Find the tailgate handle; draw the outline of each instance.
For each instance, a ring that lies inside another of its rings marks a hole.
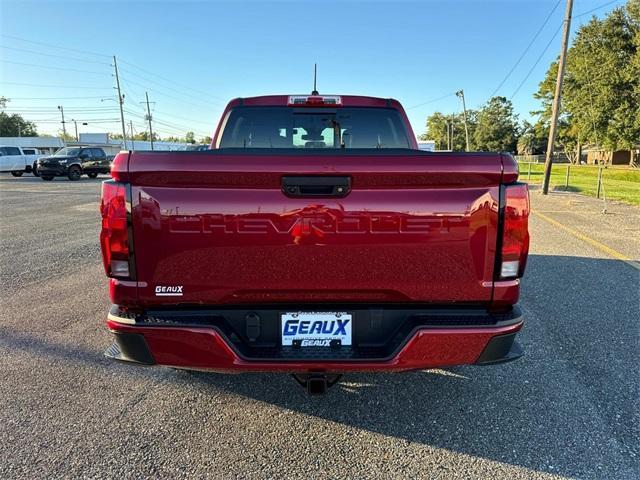
[[[348,176],[282,176],[282,190],[284,194],[290,197],[344,197],[350,192],[351,186],[351,178]]]

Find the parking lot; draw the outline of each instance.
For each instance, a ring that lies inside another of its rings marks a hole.
[[[287,375],[220,375],[136,367],[114,363],[101,355],[111,341],[103,323],[110,302],[98,245],[100,180],[44,182],[27,174],[21,178],[0,176],[0,366],[0,478],[135,478],[150,477],[281,478],[564,478],[631,479],[640,477],[640,374],[640,292],[640,208],[610,202],[603,216],[601,201],[568,193],[545,197],[532,191],[532,247],[521,302],[527,322],[519,338],[527,356],[517,362],[493,367],[464,367],[399,374],[349,374],[324,397],[310,397]]]

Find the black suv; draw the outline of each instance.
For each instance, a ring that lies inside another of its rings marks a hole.
[[[111,159],[107,156],[102,148],[92,147],[66,147],[59,150],[52,156],[41,157],[38,161],[37,166],[37,170],[42,180],[48,181],[52,180],[54,176],[67,176],[69,180],[75,181],[80,179],[83,174],[87,174],[91,178],[96,178],[99,173],[110,173]]]

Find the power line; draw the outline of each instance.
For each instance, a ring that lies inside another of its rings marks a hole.
[[[405,109],[408,110],[420,107],[429,104],[434,103],[441,100],[455,95],[456,94],[452,92],[451,93],[447,93],[447,94],[442,96],[422,103],[408,107],[408,108]]]
[[[79,89],[102,90],[111,90],[111,87],[96,87],[82,86],[60,85],[36,84],[25,83],[15,82],[10,82],[0,81],[0,84],[22,86],[36,87],[51,88],[66,88]]]
[[[17,40],[24,42],[38,45],[47,46],[53,48],[77,52],[78,53],[82,53],[109,58],[112,56],[106,54],[83,50],[66,47],[63,47],[47,43],[30,40],[19,37],[4,34],[0,34],[0,36]]]
[[[161,125],[181,132],[186,131],[194,131],[194,133],[201,134],[203,132],[195,132],[195,130],[189,126],[175,124],[162,120],[158,120],[155,114],[153,119],[154,125]],[[125,110],[126,113],[142,120],[146,120],[146,117],[135,112],[129,110]],[[156,130],[158,129],[154,127]]]
[[[171,98],[181,103],[191,105],[199,108],[203,110],[208,110],[205,106],[204,108],[202,103],[198,104],[168,94],[151,89],[148,89],[148,91],[153,93],[158,96],[163,97]],[[140,86],[142,88],[146,88],[146,86],[137,82],[133,81],[129,79],[127,83]],[[212,105],[212,108],[220,108],[220,107]]]
[[[556,30],[546,46],[524,78],[518,86],[512,95],[511,94],[510,100],[514,98],[524,84],[528,79],[540,61],[551,45],[553,41],[562,27],[561,23]]]
[[[37,51],[15,47],[11,47],[4,45],[0,45],[0,49],[1,48],[29,53],[37,55],[45,56],[53,58],[58,58],[80,62],[89,63],[104,65],[110,65],[109,63],[103,62],[93,60],[81,59],[74,57],[45,53]]]
[[[201,95],[205,95],[210,97],[217,98],[223,102],[226,100],[213,95],[209,92],[205,92],[201,90],[195,89],[193,87],[186,85],[180,83],[162,76],[156,73],[142,68],[130,62],[123,60],[122,59],[122,63],[128,65],[146,73],[154,76],[174,85],[191,90]]]
[[[58,67],[43,65],[27,63],[8,60],[0,59],[0,62],[13,64],[34,67],[48,69],[65,71],[74,72],[79,72],[85,74],[110,75],[109,73],[103,72],[89,71],[64,67]]]
[[[10,110],[33,111],[52,111],[56,110],[56,107],[36,106],[18,106],[12,105],[3,110]],[[82,106],[78,107],[68,107],[68,111],[86,111],[90,110],[95,111],[104,111],[117,110],[117,107],[107,106],[103,107],[99,106]]]
[[[561,29],[563,24],[560,24],[550,40],[525,77],[519,85],[509,99],[513,99],[530,76],[535,68],[551,45],[553,41]],[[573,16],[574,19],[580,17],[587,15],[595,11],[606,7],[615,3],[617,3],[621,0],[613,0],[598,6],[585,12],[581,13],[578,15]]]
[[[546,18],[529,43],[523,52],[518,59],[499,84],[490,96],[490,98],[494,97],[514,71],[528,52],[544,28],[559,5],[561,0],[558,0],[549,13]]]
[[[5,109],[4,112],[9,113],[15,113],[23,115],[49,115],[56,112],[54,109],[48,110],[37,110],[15,109]],[[78,115],[87,114],[104,114],[117,113],[117,110],[109,110],[105,111],[101,110],[76,110],[70,109],[66,112]]]
[[[90,99],[97,99],[104,98],[104,96],[90,96],[68,97],[16,97],[10,96],[12,97],[8,97],[8,100],[74,100],[79,99],[77,100]]]
[[[22,116],[27,116],[31,117],[40,118],[52,115],[53,113],[52,111],[46,112],[34,112],[17,111],[13,112],[5,112],[11,114],[18,114]],[[98,112],[92,111],[84,112],[73,111],[71,112],[66,112],[72,115],[78,116],[95,115],[114,115],[118,112]]]
[[[189,131],[193,131],[195,135],[202,136],[207,136],[211,133],[205,133],[202,131],[187,127],[184,126],[182,127],[166,124],[163,122],[159,121],[154,118],[153,125],[153,130],[157,132],[158,131],[170,131],[173,133],[178,133],[182,135]]]
[[[617,3],[621,1],[619,0],[613,0],[601,5],[587,11],[574,16],[574,18],[578,18],[589,14],[595,11],[606,7],[615,3]]]
[[[225,100],[212,94],[175,81],[151,71],[145,69],[131,62],[121,60],[122,63],[160,79],[164,82],[180,87],[180,90],[154,80],[127,69],[126,73],[142,79],[170,92],[196,100],[198,103],[191,103],[163,92],[148,89],[146,85],[131,81],[131,83],[138,85],[158,95],[175,99],[175,100],[202,108],[203,104],[207,104],[214,108],[219,108],[223,104],[210,99],[216,98],[225,103]],[[1,48],[23,52],[54,58],[112,66],[111,64],[106,62],[63,55],[4,45],[0,45]],[[73,52],[99,56],[107,58],[111,58],[111,56],[101,53],[78,49],[70,48],[43,42],[32,41],[22,38],[4,34],[0,34],[0,36],[25,42]],[[82,73],[100,74],[103,72],[89,72],[77,69],[47,66],[7,60],[2,60],[8,63],[60,70],[74,71]],[[200,95],[204,95],[207,99],[185,92],[184,88]],[[68,87],[56,86],[51,85],[52,88],[66,88]],[[37,86],[39,85],[23,84],[25,86]],[[77,87],[80,88],[89,88],[87,87]]]
[[[163,112],[154,112],[158,114],[170,116],[173,118],[179,119],[194,123],[198,123],[211,126],[211,122],[205,122],[179,116],[176,116],[176,115]]]
[[[202,100],[201,96],[196,96],[192,94],[181,91],[174,88],[163,85],[153,80],[149,79],[127,69],[121,69],[122,72],[135,76],[147,82],[153,83],[157,85],[157,88],[161,88],[186,97],[196,100],[202,104],[208,104],[215,108],[221,107],[221,104],[216,102],[210,102],[206,100]]]
[[[76,120],[88,123],[111,123],[118,124],[120,123],[119,119],[103,119],[81,118]],[[60,124],[60,119],[53,119],[31,120],[27,120],[37,124],[44,123],[49,123]],[[64,123],[70,123],[69,121]]]

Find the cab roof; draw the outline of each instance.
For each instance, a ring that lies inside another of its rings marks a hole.
[[[342,107],[343,106],[372,107],[387,107],[402,110],[401,104],[396,99],[365,96],[326,94],[320,94],[319,97],[340,97]],[[272,95],[237,98],[230,101],[227,108],[231,108],[239,106],[287,106],[291,97],[313,96],[310,94],[289,94],[287,95]]]

